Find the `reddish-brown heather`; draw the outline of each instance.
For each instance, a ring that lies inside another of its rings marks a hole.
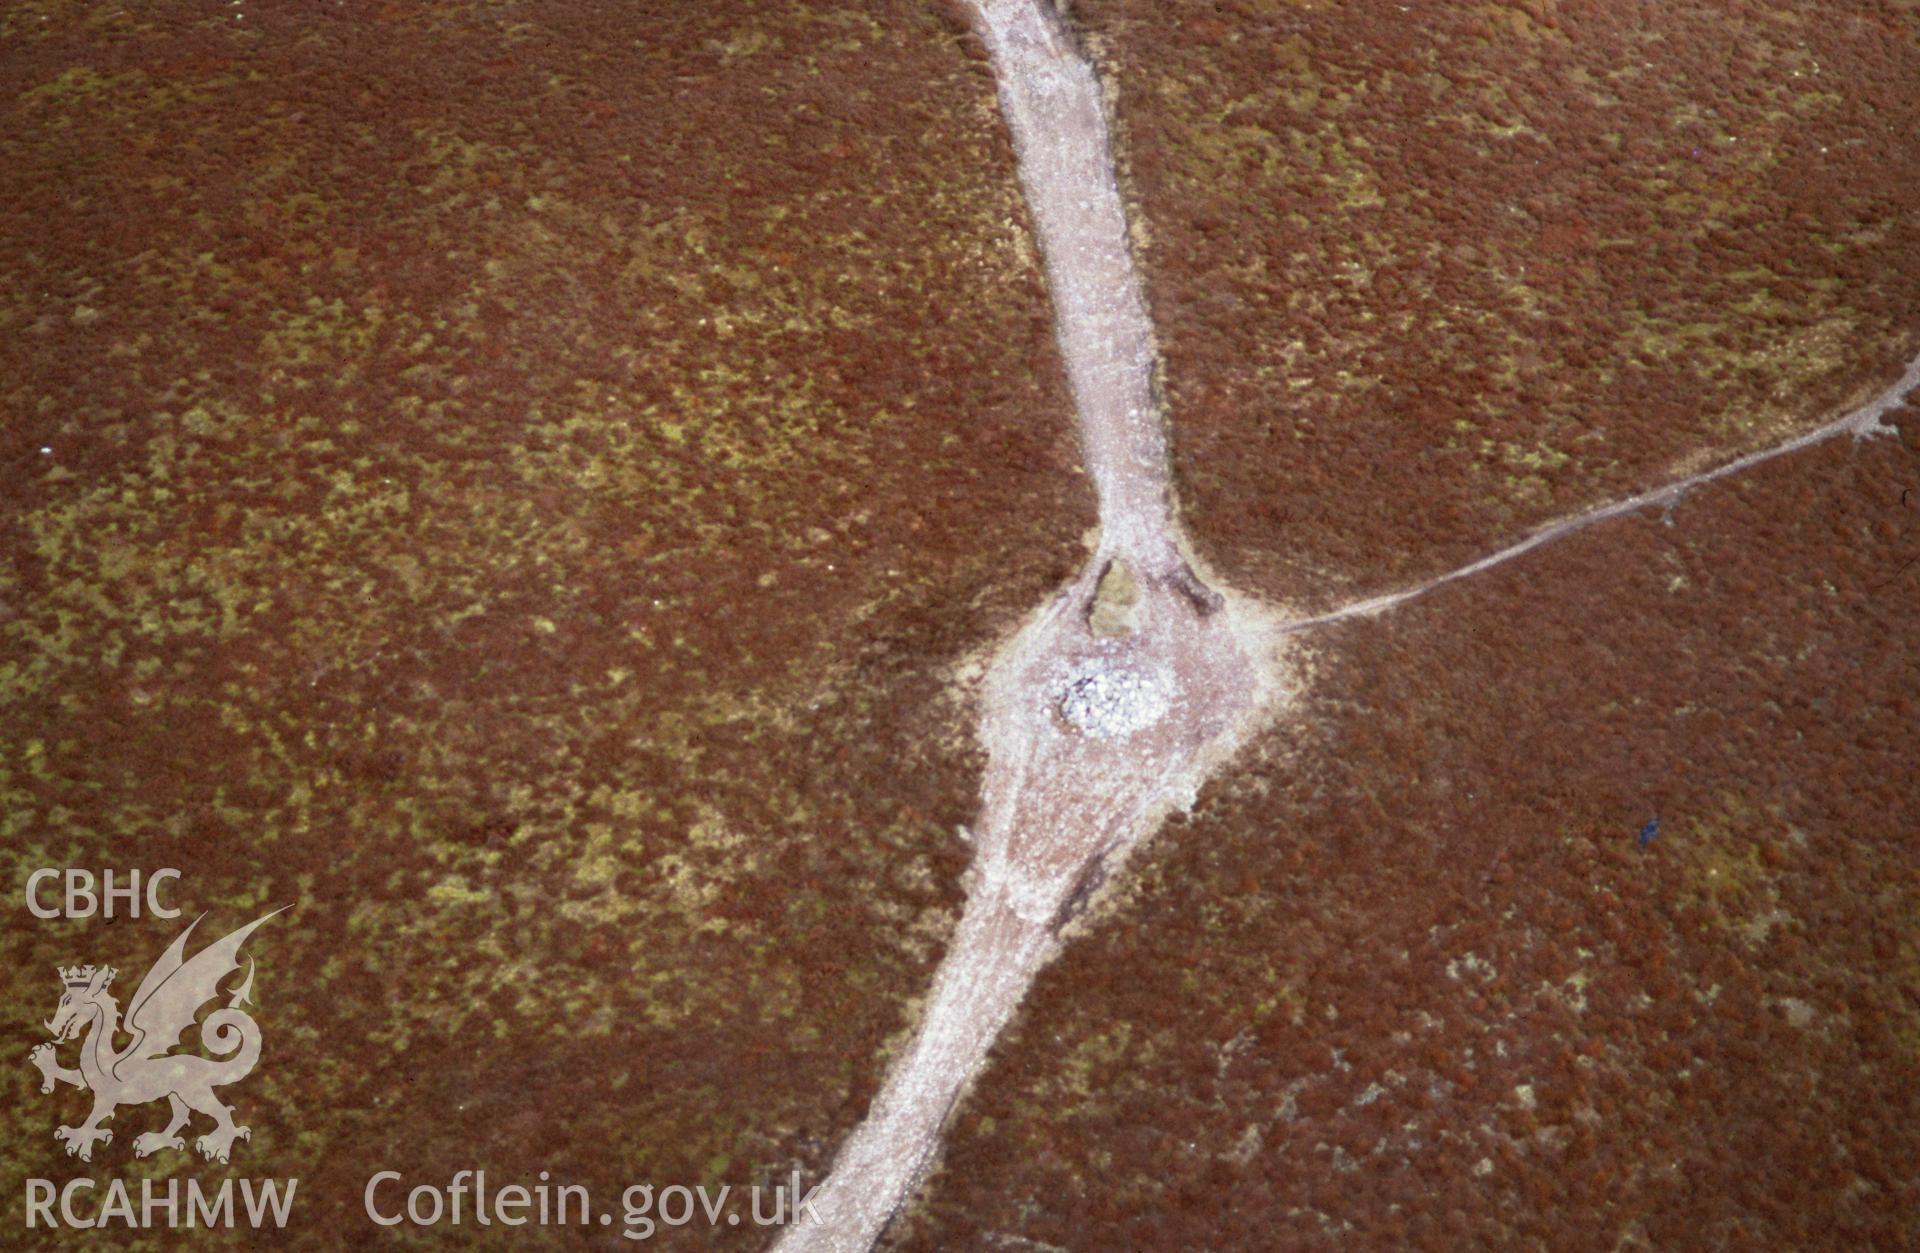
[[[979,1230],[1045,1237],[1025,1215],[1085,1193],[1069,1246],[1124,1247],[1147,1231],[1203,1247],[1613,1247],[1630,1233],[1661,1247],[1900,1247],[1915,1241],[1920,1199],[1901,1164],[1920,1158],[1920,1099],[1908,1079],[1920,1044],[1920,931],[1920,797],[1908,767],[1920,665],[1911,619],[1920,568],[1900,572],[1920,537],[1884,520],[1920,482],[1920,424],[1903,409],[1899,440],[1836,441],[1692,493],[1673,510],[1620,519],[1373,620],[1311,636],[1318,676],[1299,709],[1141,856],[1137,879],[1042,978],[980,1093],[1017,1080],[1013,1121],[962,1127],[937,1187],[893,1242],[900,1248],[949,1247],[958,1214]],[[1217,1162],[1244,1172],[1212,1209],[1188,1206],[1179,1179],[1213,1180]],[[1201,1058],[1232,1046],[1224,1077],[1159,1061]],[[1122,1058],[1070,1085],[1068,1058]],[[1041,1168],[1014,1149],[1035,1142],[1053,1150]],[[1662,834],[1643,848],[1637,832],[1657,813]]]
[[[950,834],[975,803],[968,711],[947,694],[947,666],[1000,634],[1073,567],[1091,511],[991,83],[939,19],[918,4],[611,6],[584,3],[246,6],[175,0],[114,10],[23,2],[0,11],[0,243],[0,706],[0,815],[9,883],[36,865],[183,867],[185,907],[232,926],[266,902],[296,906],[261,932],[259,993],[274,1061],[237,1100],[254,1131],[251,1173],[301,1177],[297,1239],[328,1248],[354,1228],[368,1162],[440,1180],[462,1165],[529,1180],[542,1168],[613,1197],[626,1182],[733,1182],[823,1160],[872,1095],[881,1049],[936,960],[967,850]],[[47,964],[81,957],[141,970],[168,938],[163,925],[7,927],[8,1013],[22,1032],[50,1006]],[[7,1100],[4,1180],[69,1173],[24,1068]]]
[[[1919,342],[1920,242],[1912,169],[1920,162],[1920,50],[1909,13],[1877,3],[1717,6],[1568,0],[1555,6],[1457,5],[1413,11],[1389,0],[1332,5],[1086,0],[1074,7],[1118,89],[1120,148],[1148,235],[1142,258],[1165,352],[1182,503],[1202,549],[1229,577],[1309,607],[1437,574],[1545,520],[1668,478],[1683,459],[1756,447],[1885,381]]]

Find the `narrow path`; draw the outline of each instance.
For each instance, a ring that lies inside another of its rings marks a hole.
[[[1862,406],[1829,423],[1790,440],[1738,457],[1720,466],[1607,505],[1544,526],[1527,537],[1464,566],[1403,590],[1358,600],[1323,614],[1285,622],[1276,629],[1285,636],[1348,619],[1378,614],[1412,600],[1442,586],[1484,571],[1604,520],[1654,505],[1673,506],[1690,490],[1721,478],[1732,476],[1777,457],[1811,447],[1848,433],[1859,439],[1897,434],[1880,419],[1920,386],[1920,356],[1910,362],[1901,378]]]
[[[1153,393],[1153,335],[1131,254],[1099,82],[1047,0],[968,0],[976,29],[988,47],[1042,254],[1088,470],[1098,490],[1100,539],[1091,561],[1002,651],[984,681],[981,737],[989,755],[966,905],[915,1032],[861,1125],[848,1136],[811,1207],[819,1218],[790,1227],[775,1247],[782,1253],[869,1250],[915,1189],[939,1146],[944,1124],[1036,975],[1057,949],[1059,930],[1134,846],[1173,811],[1191,804],[1200,782],[1285,700],[1281,668],[1286,637],[1343,619],[1379,613],[1612,516],[1675,499],[1690,488],[1842,433],[1884,433],[1878,419],[1920,381],[1920,359],[1894,388],[1834,424],[1686,480],[1548,526],[1515,545],[1413,588],[1355,602],[1329,613],[1289,621],[1231,592],[1209,588],[1186,560],[1173,514],[1167,436]]]

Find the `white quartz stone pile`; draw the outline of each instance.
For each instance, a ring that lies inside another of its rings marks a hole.
[[[1169,711],[1173,684],[1165,673],[1146,672],[1110,658],[1095,658],[1077,669],[1066,685],[1059,705],[1062,716],[1075,728],[1098,739],[1131,734],[1156,723]]]

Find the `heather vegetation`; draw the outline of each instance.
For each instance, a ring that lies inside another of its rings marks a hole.
[[[1770,442],[1889,382],[1913,352],[1920,265],[1913,170],[1920,159],[1920,53],[1910,9],[1886,3],[1626,4],[1555,1],[1445,5],[1085,0],[1074,8],[1116,86],[1120,148],[1131,177],[1148,289],[1166,359],[1182,504],[1202,551],[1234,581],[1307,608],[1433,576],[1541,523]]]
[[[1916,1095],[1920,801],[1907,765],[1920,662],[1912,637],[1920,490],[1920,412],[1910,395],[1891,438],[1835,439],[1696,489],[1667,508],[1612,519],[1392,610],[1308,632],[1299,701],[1152,844],[1048,970],[954,1125],[943,1165],[893,1247],[936,1250],[1019,1239],[1055,1248],[1903,1247],[1915,1240]],[[1892,123],[1915,61],[1911,19],[1874,11],[1491,8],[1457,16],[1394,5],[1165,7],[1077,4],[1119,91],[1147,271],[1164,343],[1181,502],[1207,556],[1242,585],[1315,610],[1455,568],[1549,519],[1668,480],[1828,421],[1850,400],[1899,376],[1913,352],[1912,123]],[[1553,83],[1591,84],[1631,44],[1640,59],[1594,107],[1697,126],[1697,99],[1739,125],[1673,164],[1666,131],[1603,130],[1587,167],[1554,151],[1586,107]],[[1426,88],[1499,79],[1498,107],[1474,120],[1379,111],[1396,78],[1427,67]]]
[[[1920,652],[1912,629],[1920,535],[1901,493],[1920,491],[1920,408],[1907,407],[1898,440],[1836,441],[1699,490],[1672,512],[1609,522],[1391,612],[1315,633],[1311,682],[1297,711],[1232,766],[1128,868],[1129,880],[1044,973],[950,1136],[944,1165],[895,1247],[928,1250],[982,1245],[1002,1231],[1061,1248],[1556,1248],[1898,1248],[1914,1243],[1920,1098],[1909,1078],[1920,1059],[1920,863],[1912,836],[1920,817],[1910,764]],[[1644,846],[1637,835],[1655,814],[1662,834]]]
[[[1034,250],[991,80],[951,9],[908,2],[159,4],[113,7],[16,0],[0,14],[0,879],[43,865],[184,867],[179,903],[225,927],[290,903],[253,941],[265,1059],[236,1099],[253,1129],[235,1171],[302,1178],[296,1247],[336,1248],[374,1168],[439,1182],[465,1166],[592,1185],[816,1181],[878,1087],[958,915],[982,773],[968,684],[984,651],[1079,568],[1092,515]],[[1910,742],[1920,698],[1920,414],[1908,404],[1896,439],[1836,440],[1576,535],[1392,611],[1294,636],[1295,702],[1093,901],[961,1104],[932,1184],[887,1239],[896,1248],[1904,1247],[1918,1242],[1920,883]],[[1161,345],[1182,518],[1224,584],[1311,611],[1451,570],[1542,523],[1811,427],[1911,359],[1920,290],[1915,16],[1893,0],[1735,5],[1076,0],[1072,17],[1116,89],[1118,149]],[[0,1193],[81,1173],[49,1135],[73,1108],[43,1095],[24,1056],[58,992],[54,963],[108,962],[137,977],[171,924],[26,921],[0,931],[9,1048]],[[1065,719],[1119,727],[1159,702],[1073,677],[1051,696]],[[677,1247],[760,1247],[763,1232],[694,1227],[655,1236]],[[126,1136],[107,1152],[123,1177],[200,1171],[178,1157],[131,1161]],[[1132,593],[1101,583],[1096,633],[1123,636]],[[538,1237],[464,1229],[442,1242],[524,1248]]]
[[[734,1182],[817,1162],[829,1135],[863,1108],[878,1052],[935,959],[957,895],[977,766],[949,672],[1067,575],[1091,519],[1036,265],[987,83],[934,15],[914,5],[10,5],[1,17],[0,392],[6,412],[0,579],[0,868],[14,885],[35,865],[182,867],[181,904],[222,926],[291,903],[256,939],[266,1060],[246,1088],[246,1171],[299,1177],[309,1239],[355,1217],[363,1177],[377,1165],[442,1179],[462,1165],[594,1184]],[[3,931],[10,1068],[0,1190],[75,1171],[49,1133],[63,1115],[22,1059],[58,993],[53,962],[114,962],[131,980],[172,936],[165,923],[34,923],[18,912]],[[138,1172],[194,1168],[157,1157]]]

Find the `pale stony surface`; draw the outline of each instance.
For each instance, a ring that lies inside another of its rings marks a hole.
[[[780,1250],[867,1250],[911,1196],[940,1146],[943,1127],[1043,965],[1058,951],[1060,931],[1170,813],[1192,806],[1200,782],[1279,712],[1298,686],[1287,679],[1286,637],[1317,625],[1377,613],[1624,511],[1676,499],[1690,487],[1841,433],[1873,434],[1894,393],[1799,439],[1615,505],[1566,520],[1436,580],[1310,617],[1288,616],[1208,586],[1194,570],[1171,510],[1165,430],[1153,396],[1154,341],[1129,250],[1099,83],[1046,0],[977,0],[970,8],[988,50],[1044,258],[1062,352],[1077,409],[1085,463],[1098,491],[1101,528],[1092,559],[999,654],[985,675],[980,735],[989,755],[965,910],[919,1024],[862,1124],[846,1139],[814,1204],[821,1221],[789,1229]]]
[[[1076,405],[1085,462],[1100,499],[1100,542],[1085,567],[1001,652],[985,676],[981,737],[989,753],[967,905],[917,1031],[863,1122],[843,1145],[814,1205],[821,1222],[791,1227],[777,1246],[783,1250],[866,1250],[911,1195],[939,1145],[943,1124],[1043,964],[1058,950],[1058,930],[1172,808],[1190,803],[1200,780],[1244,738],[1275,683],[1270,662],[1244,645],[1258,636],[1245,607],[1207,588],[1185,559],[1172,516],[1164,424],[1153,397],[1152,332],[1132,263],[1098,81],[1043,0],[984,0],[974,7],[977,29],[988,46],[1044,258],[1060,346]],[[1102,577],[1124,567],[1128,589]],[[1181,717],[1166,716],[1178,691]]]
[[[1152,725],[1166,715],[1173,699],[1172,683],[1165,673],[1134,668],[1122,660],[1099,656],[1080,667],[1067,684],[1059,706],[1062,714],[1075,728],[1098,739],[1128,735]]]

